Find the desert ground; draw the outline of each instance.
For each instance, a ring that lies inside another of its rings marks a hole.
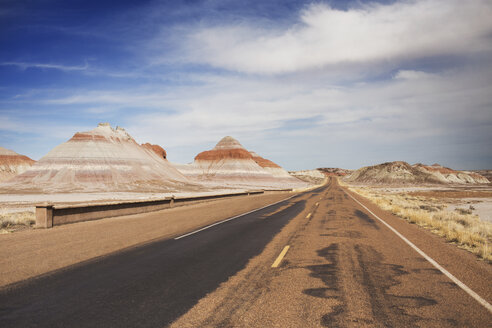
[[[410,222],[426,228],[454,243],[476,254],[482,259],[492,262],[492,185],[480,186],[458,186],[460,185],[441,187],[434,186],[414,187],[406,187],[359,185],[348,185],[350,190],[369,199],[382,208],[391,212]]]

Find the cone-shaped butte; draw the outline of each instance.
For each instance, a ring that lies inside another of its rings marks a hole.
[[[15,176],[22,173],[31,167],[35,162],[35,161],[28,157],[17,153],[14,151],[1,147],[0,148],[0,182],[7,181],[11,179]]]
[[[177,165],[178,169],[188,176],[201,182],[216,186],[260,188],[269,189],[273,189],[294,188],[304,184],[296,179],[287,181],[274,175],[256,162],[252,154],[247,150],[234,138],[227,136],[220,140],[213,149],[199,153],[192,164],[188,165]],[[270,165],[277,167],[272,161]]]
[[[156,191],[163,192],[186,191],[194,188],[187,178],[178,171],[166,160],[152,149],[141,146],[123,129],[118,127],[114,130],[107,122],[90,131],[77,133],[68,141],[57,146],[28,170],[12,179],[5,188],[9,188],[20,191],[65,192],[112,191]]]

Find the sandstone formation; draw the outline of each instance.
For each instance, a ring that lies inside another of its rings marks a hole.
[[[344,179],[349,182],[373,184],[408,185],[443,184],[471,184],[488,183],[487,179],[477,173],[461,171],[457,171],[435,164],[431,166],[420,164],[411,165],[405,162],[399,161],[395,161],[362,168],[355,171]]]
[[[475,170],[477,171],[473,171],[473,172],[478,174],[486,178],[491,182],[492,182],[492,170]]]
[[[251,154],[254,161],[265,170],[271,174],[276,177],[287,178],[292,178],[292,176],[287,171],[277,164],[273,162],[258,155],[257,153],[250,151],[250,155]]]
[[[306,186],[306,183],[294,178],[289,175],[284,173],[281,167],[270,161],[266,160],[255,154],[248,151],[234,138],[227,136],[220,140],[212,150],[201,152],[195,158],[193,163],[186,165],[177,165],[176,167],[185,175],[195,180],[215,186],[240,187],[272,189],[297,188]]]
[[[458,171],[442,166],[438,164],[434,164],[430,166],[418,163],[413,166],[423,171],[431,174],[444,183],[448,183],[467,184],[467,183],[474,184],[478,184],[489,183],[489,180],[485,177],[479,174],[474,172],[462,171]]]
[[[17,153],[11,150],[1,147],[0,148],[0,182],[7,181],[11,179],[15,176],[22,173],[31,167],[35,162],[35,161],[28,157]]]
[[[168,158],[167,157],[167,154],[165,150],[160,146],[159,145],[155,145],[148,143],[147,143],[140,145],[147,149],[151,150],[157,154],[160,157],[164,159]]]
[[[141,146],[123,129],[118,127],[114,130],[108,123],[103,123],[91,131],[77,133],[68,141],[57,146],[28,170],[9,181],[7,185],[0,186],[1,190],[56,192],[120,191],[151,191],[168,192],[194,190],[196,185],[191,184],[188,179],[171,165],[164,157],[162,148],[153,146]]]

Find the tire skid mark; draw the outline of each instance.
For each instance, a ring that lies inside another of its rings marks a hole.
[[[377,230],[379,230],[380,229],[375,220],[370,217],[365,213],[357,209],[357,210],[354,211],[354,215],[358,218],[360,219],[363,224],[371,227]]]
[[[338,243],[333,243],[327,247],[317,251],[317,255],[325,260],[322,264],[317,264],[304,267],[310,271],[310,276],[321,280],[325,287],[303,289],[303,293],[313,297],[336,300],[337,304],[331,308],[331,311],[323,315],[320,321],[321,326],[331,327],[333,323],[341,323],[338,319],[344,312],[342,297],[339,285],[338,272],[339,268],[338,265],[339,261],[338,257],[339,247]],[[330,263],[326,263],[327,260]]]
[[[370,246],[357,244],[354,248],[357,254],[358,264],[360,268],[362,276],[362,285],[368,295],[373,315],[376,321],[386,327],[420,327],[420,323],[425,319],[419,316],[409,314],[407,309],[434,305],[438,303],[433,299],[420,296],[414,296],[408,295],[400,296],[394,295],[389,292],[390,288],[400,284],[399,277],[408,274],[401,265],[390,264],[384,263],[382,255]]]

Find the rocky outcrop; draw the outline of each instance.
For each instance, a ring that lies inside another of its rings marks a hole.
[[[190,183],[188,179],[170,164],[161,153],[155,151],[154,147],[142,147],[123,129],[118,127],[114,130],[107,122],[90,131],[77,133],[68,141],[56,147],[25,172],[17,176],[5,185],[1,186],[1,190],[7,190],[53,192],[121,191],[153,191],[168,192],[193,190],[196,186]]]
[[[492,170],[476,170],[472,172],[480,175],[486,178],[491,182],[492,182]]]
[[[1,147],[0,148],[0,182],[7,181],[11,179],[17,175],[23,173],[33,165],[35,161],[28,157],[17,153],[11,150]]]
[[[487,179],[475,173],[471,172],[458,171],[435,164],[430,166],[422,164],[411,165],[405,162],[399,161],[395,161],[362,168],[355,171],[344,179],[349,182],[373,184],[408,185],[443,184],[473,184],[488,183]]]
[[[256,153],[251,151],[250,153],[252,156],[254,161],[266,171],[273,175],[275,177],[280,178],[284,178],[293,179],[293,177],[287,171],[277,164],[271,161],[260,156]],[[293,182],[295,181],[294,179]]]
[[[459,171],[444,167],[438,164],[434,164],[430,166],[418,163],[413,166],[417,168],[432,175],[444,183],[469,184],[480,184],[489,183],[489,180],[485,177],[477,173],[473,172],[463,171]]]
[[[259,165],[264,168],[281,168],[280,166],[273,162],[260,156],[256,153],[252,151],[250,151],[250,155],[251,154],[254,161]]]
[[[154,152],[160,157],[164,159],[168,158],[167,157],[167,154],[165,150],[160,146],[159,145],[155,145],[148,143],[147,143],[140,145],[143,146],[145,148]]]

